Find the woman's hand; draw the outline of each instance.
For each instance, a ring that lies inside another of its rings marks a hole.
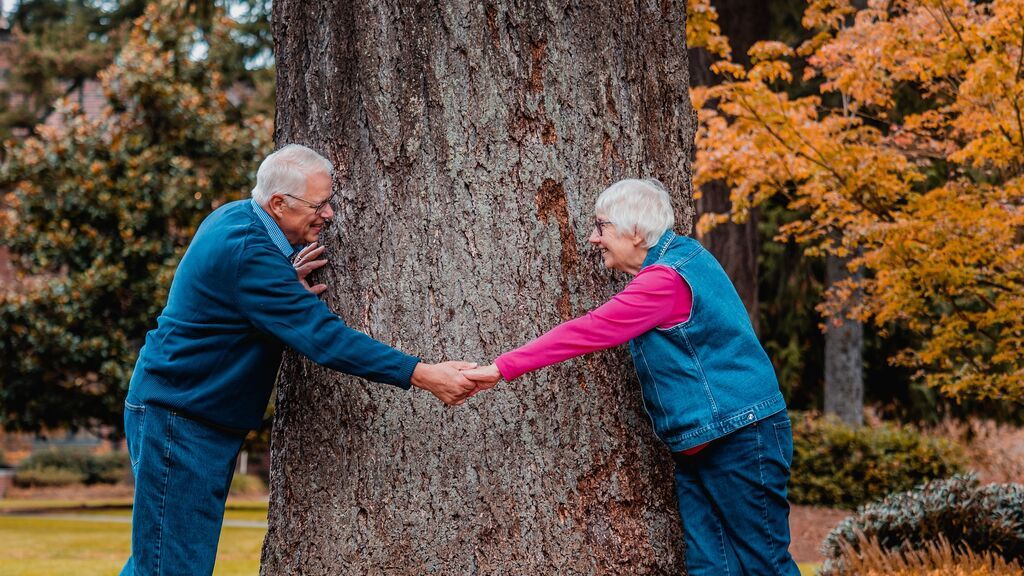
[[[470,396],[474,395],[480,392],[494,387],[502,378],[502,375],[494,363],[486,366],[462,371],[462,375],[476,384],[476,388],[472,392]]]

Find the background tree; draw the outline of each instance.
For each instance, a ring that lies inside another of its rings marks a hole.
[[[750,69],[725,61],[714,66],[733,80],[716,87],[695,90],[695,101],[703,108],[698,143],[697,183],[706,178],[726,180],[733,189],[734,216],[779,192],[807,216],[784,227],[783,236],[805,242],[811,252],[849,258],[848,270],[865,272],[833,286],[821,310],[832,318],[871,319],[884,330],[895,323],[913,333],[916,341],[893,360],[912,369],[925,382],[956,398],[990,398],[1020,402],[1024,395],[1021,301],[1022,147],[1024,127],[1019,121],[1024,79],[1020,67],[1024,29],[1021,3],[1010,0],[982,4],[943,0],[909,0],[893,3],[872,3],[859,13],[847,2],[811,2],[805,14],[805,24],[819,33],[796,51],[776,41],[755,45]],[[806,58],[805,78],[821,75],[823,96],[790,97],[781,89],[793,82],[790,59]],[[730,218],[710,217],[705,224]]]
[[[821,321],[814,304],[821,302],[825,274],[822,259],[808,256],[796,244],[776,241],[779,227],[802,216],[788,207],[786,199],[778,194],[758,204],[745,222],[719,224],[700,237],[726,267],[745,302],[756,305],[758,334],[773,363],[788,405],[803,408],[821,407],[824,369],[824,337],[818,327]],[[735,59],[743,65],[749,64],[748,50],[757,40],[776,39],[796,44],[813,36],[801,24],[804,0],[733,1],[712,3],[708,0],[689,0],[687,34],[691,57],[691,86],[711,85],[723,79],[710,69],[718,59]],[[709,182],[696,192],[698,215],[729,212],[731,190],[721,182]],[[798,96],[817,89],[813,79],[807,83],[785,86],[788,93]],[[746,286],[751,281],[756,281],[756,287]],[[716,244],[726,244],[721,250]]]
[[[372,0],[361,2],[276,2],[273,16],[278,61],[278,145],[298,141],[319,149],[335,162],[344,199],[326,239],[331,257],[326,301],[356,328],[432,361],[453,357],[485,361],[608,298],[621,283],[602,268],[585,241],[593,226],[592,204],[603,187],[625,176],[659,176],[674,193],[681,231],[690,229],[689,162],[691,133],[683,2],[570,4],[491,2],[410,3]],[[263,553],[263,574],[304,573],[667,574],[682,573],[682,541],[675,516],[670,462],[650,431],[625,350],[619,349],[541,371],[476,398],[454,411],[430,398],[347,378],[289,356],[282,371],[274,430],[269,529]]]
[[[8,18],[14,32],[11,41],[0,45],[8,61],[14,64],[10,69],[0,94],[0,139],[34,133],[36,127],[52,112],[59,98],[76,90],[87,80],[95,79],[99,71],[110,65],[125,39],[128,25],[143,12],[145,2],[137,0],[101,3],[87,0],[21,0]]]
[[[713,86],[721,78],[712,72],[711,57],[746,67],[751,64],[747,51],[757,42],[766,39],[770,29],[772,9],[767,2],[720,1],[712,5],[709,0],[690,0],[688,9],[697,25],[689,27],[690,44],[698,56],[693,69],[700,71],[693,86]],[[758,253],[761,247],[758,237],[758,216],[760,203],[771,203],[772,198],[764,198],[755,206],[747,206],[735,219],[716,219],[715,215],[732,212],[729,186],[725,182],[705,180],[699,192],[698,213],[708,215],[700,237],[723,263],[744,299],[752,318],[759,318],[757,291]],[[859,426],[863,420],[863,329],[860,321],[848,319],[828,326],[824,336],[823,389],[824,412],[837,415],[849,425]],[[802,356],[799,320],[804,315],[795,309],[801,307],[798,298],[779,298],[788,293],[794,276],[807,271],[788,267],[782,270],[783,282],[774,281],[775,299],[785,311],[774,316],[786,319],[780,331],[768,330],[766,348],[773,357],[784,391],[793,400],[796,374],[787,373],[787,368]],[[825,288],[849,278],[844,259],[827,254]],[[785,256],[785,252],[768,250],[765,255]]]
[[[171,276],[198,222],[218,204],[247,195],[257,165],[269,146],[271,123],[262,116],[246,117],[229,101],[217,55],[231,52],[233,21],[218,12],[206,33],[201,34],[181,3],[170,1],[150,6],[136,24],[116,63],[100,75],[109,105],[99,119],[86,118],[70,101],[60,104],[61,127],[38,127],[38,135],[19,143],[6,142],[12,152],[0,170],[0,190],[6,190],[0,215],[0,242],[8,248],[27,285],[17,292],[0,294],[0,415],[5,427],[33,430],[63,425],[78,426],[120,423],[121,403],[142,338],[153,325],[165,299]],[[196,59],[197,45],[208,56]]]
[[[771,22],[769,0],[690,0],[687,5],[691,24],[687,30],[690,53],[691,86],[709,86],[719,81],[711,70],[712,61],[721,57],[732,57],[742,64],[749,63],[746,54],[750,46],[768,36]],[[731,279],[746,308],[756,332],[760,326],[758,259],[761,244],[759,236],[757,211],[755,208],[744,222],[727,222],[710,230],[699,239],[716,256]],[[730,210],[729,188],[720,182],[707,182],[695,195],[697,214],[724,213]]]
[[[827,323],[825,330],[824,412],[836,416],[848,425],[859,426],[863,424],[864,392],[863,359],[864,345],[864,333],[863,324],[859,318],[848,315],[844,317],[831,316],[832,321]],[[862,270],[852,257],[828,251],[825,256],[826,262],[825,288],[829,290],[849,282],[856,286],[861,280]],[[847,306],[856,308],[862,292],[855,287],[848,296]],[[850,7],[860,11],[867,7],[867,0],[850,0]],[[845,105],[842,112],[848,116],[853,116],[853,110]],[[841,21],[838,25],[842,30],[848,24]]]
[[[862,426],[864,417],[864,372],[863,368],[864,332],[862,322],[856,318],[835,318],[825,326],[825,348],[823,405],[825,414],[834,415],[850,426]],[[850,259],[833,254],[827,254],[826,259],[826,277],[825,286],[827,290],[852,283],[856,284],[862,281],[860,269],[849,271]],[[861,297],[859,288],[853,288],[847,302],[855,306]]]
[[[132,24],[143,12],[148,2],[141,0],[20,0],[8,18],[14,31],[11,40],[0,45],[12,66],[0,92],[0,140],[30,134],[51,114],[60,98],[73,93],[111,64],[127,40]],[[223,85],[229,88],[232,101],[248,113],[270,114],[273,109],[273,67],[272,40],[269,29],[270,0],[233,1],[191,0],[184,3],[184,14],[202,35],[208,32],[216,15],[228,10],[233,21],[230,36],[216,47],[224,53],[215,56]],[[197,55],[205,50],[205,41],[201,38],[192,45],[197,46]]]

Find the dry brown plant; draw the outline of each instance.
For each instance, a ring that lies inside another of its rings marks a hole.
[[[943,536],[923,549],[901,551],[884,549],[874,536],[868,538],[860,533],[857,547],[847,542],[842,543],[843,552],[838,565],[827,572],[831,576],[1022,576],[1024,569],[1018,560],[1010,562],[989,551],[978,554],[965,545],[952,546]]]
[[[966,421],[949,418],[927,431],[930,435],[943,436],[961,444],[968,459],[968,467],[976,472],[981,483],[1024,483],[1024,428],[997,422],[988,419],[972,418]]]

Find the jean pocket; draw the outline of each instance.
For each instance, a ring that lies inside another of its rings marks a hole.
[[[792,426],[788,418],[783,422],[777,422],[773,424],[775,438],[779,454],[787,469],[791,468],[793,456],[793,449]]]
[[[143,438],[143,433],[146,411],[145,406],[139,406],[125,402],[125,410],[124,414],[126,442],[131,466],[134,473],[141,460]]]

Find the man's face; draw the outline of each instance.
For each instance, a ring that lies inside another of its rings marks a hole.
[[[299,198],[276,195],[271,198],[269,211],[290,243],[294,245],[316,242],[326,222],[333,218],[334,211],[328,202],[319,211],[314,208],[330,198],[332,189],[332,178],[326,173],[320,172],[307,177],[305,193]]]

